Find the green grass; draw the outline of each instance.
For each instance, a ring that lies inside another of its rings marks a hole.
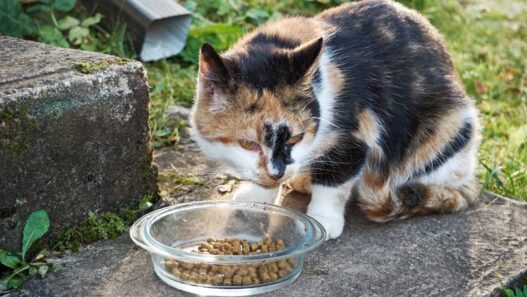
[[[468,1],[438,0],[408,0],[401,2],[422,12],[444,35],[458,71],[470,96],[474,99],[481,113],[483,139],[481,145],[479,175],[483,189],[527,201],[527,74],[527,4],[520,0]],[[180,56],[166,61],[147,64],[152,92],[151,121],[155,147],[176,143],[182,126],[171,122],[164,114],[165,107],[176,104],[190,107],[194,93],[197,52],[200,44],[205,41],[211,42],[220,49],[228,47],[237,37],[261,23],[288,13],[310,15],[341,1],[275,1],[271,0],[231,1],[201,1],[198,6],[195,1],[186,1],[185,5],[194,13],[195,18],[187,47]]]

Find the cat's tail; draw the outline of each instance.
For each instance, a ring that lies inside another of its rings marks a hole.
[[[372,191],[366,187],[359,187],[359,204],[369,219],[378,222],[386,222],[396,219],[400,219],[415,215],[435,213],[449,213],[465,209],[477,198],[479,192],[478,187],[476,182],[471,182],[461,186],[453,187],[413,183],[403,185],[393,190],[388,189],[385,191]]]

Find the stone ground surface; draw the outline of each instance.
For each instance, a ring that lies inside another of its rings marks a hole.
[[[49,236],[55,236],[71,226],[86,220],[89,211],[99,212],[116,211],[123,207],[137,207],[144,194],[155,191],[156,184],[155,171],[151,164],[152,157],[149,140],[148,121],[148,90],[142,65],[138,62],[117,60],[111,56],[95,53],[59,48],[0,35],[0,248],[19,251],[23,225],[30,213],[38,209],[46,209],[52,222]],[[109,66],[92,73],[82,73],[75,68],[80,62],[96,63],[109,61]]]
[[[513,285],[525,280],[527,276],[527,205],[486,194],[474,208],[458,214],[420,217],[382,225],[368,222],[352,204],[348,218],[348,223],[344,233],[339,239],[327,242],[314,252],[307,256],[304,274],[290,287],[261,296],[442,296],[500,296],[500,284]],[[82,249],[80,253],[68,255],[55,261],[62,263],[63,267],[59,272],[50,274],[44,279],[31,279],[15,296],[191,296],[162,283],[155,275],[147,252],[135,246],[126,235],[115,241],[102,241]],[[228,199],[232,194],[229,189],[233,179],[229,174],[215,174],[223,170],[208,164],[192,142],[185,140],[178,149],[166,148],[155,152],[155,160],[160,169],[161,188],[170,203],[208,199]],[[305,209],[308,198],[298,194],[285,192],[284,205],[300,209]],[[175,176],[197,176],[201,185],[178,185],[175,192],[168,181]]]

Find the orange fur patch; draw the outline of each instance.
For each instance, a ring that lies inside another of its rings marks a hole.
[[[352,132],[353,136],[366,142],[370,147],[375,145],[376,141],[379,136],[380,130],[376,117],[369,109],[365,109],[357,114],[357,119],[359,123],[359,127],[357,131]]]
[[[307,194],[311,193],[311,176],[308,174],[298,174],[289,179],[288,181],[288,185],[293,189],[298,192]]]

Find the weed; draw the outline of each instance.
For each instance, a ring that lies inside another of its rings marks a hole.
[[[32,277],[40,274],[43,278],[52,266],[45,262],[43,254],[39,254],[29,262],[25,262],[28,257],[28,252],[35,242],[47,233],[50,223],[47,212],[43,210],[39,210],[32,213],[27,220],[23,232],[22,248],[20,252],[10,252],[0,249],[0,267],[3,266],[8,269],[4,274],[0,274],[0,280],[1,284],[0,293],[5,293],[2,291],[7,291],[19,288],[25,281],[28,277]]]

